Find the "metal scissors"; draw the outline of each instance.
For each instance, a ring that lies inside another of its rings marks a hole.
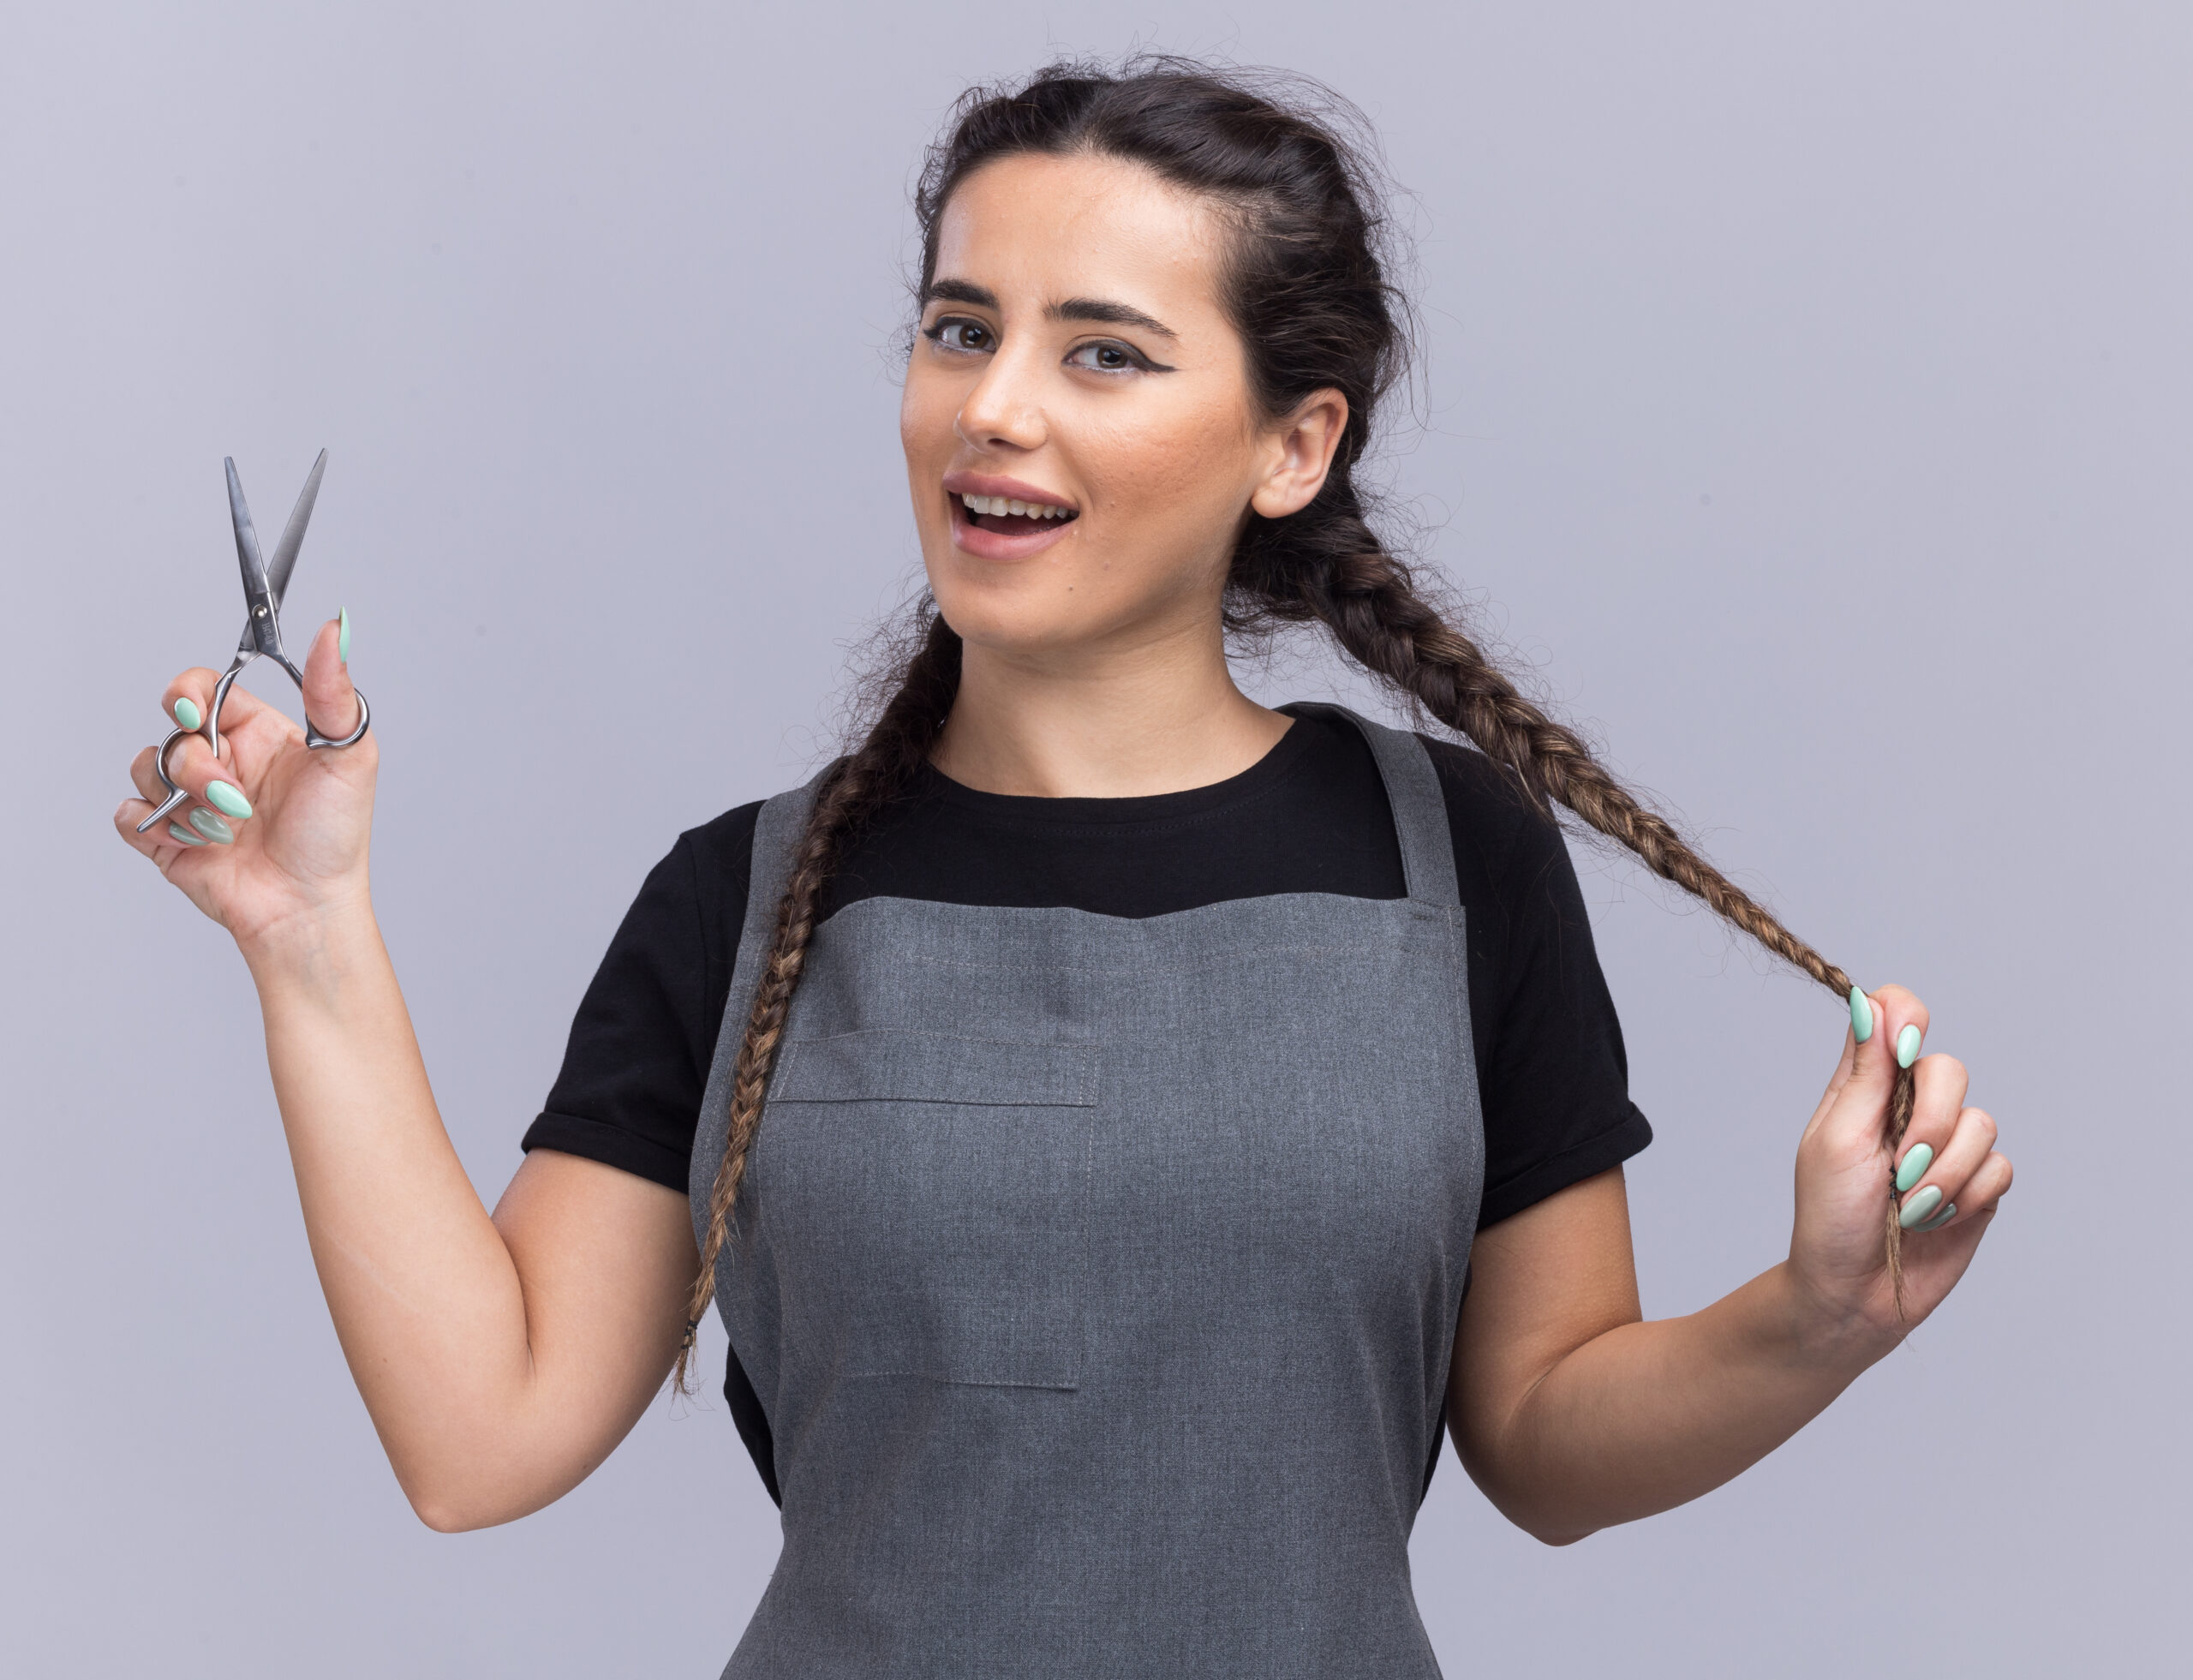
[[[167,762],[172,748],[187,734],[203,733],[218,761],[220,744],[218,723],[225,698],[242,671],[261,656],[278,663],[302,693],[303,674],[284,653],[278,612],[316,500],[327,457],[323,448],[312,468],[270,563],[263,560],[250,514],[232,457],[224,457],[228,492],[248,612],[247,621],[232,662],[219,680],[202,724],[196,730],[176,726],[161,743],[156,758],[157,768],[170,796],[135,828],[142,834],[194,796],[171,779]],[[356,695],[361,716],[355,730],[341,739],[324,736],[306,716],[305,736],[308,748],[344,748],[356,744],[367,732],[371,713],[362,692]]]

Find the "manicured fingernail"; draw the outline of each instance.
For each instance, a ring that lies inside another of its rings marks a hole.
[[[1856,1042],[1861,1044],[1870,1040],[1873,1027],[1873,1013],[1869,1000],[1861,989],[1854,984],[1850,993],[1850,1010],[1853,1029]]]
[[[1898,1036],[1896,1047],[1896,1058],[1899,1067],[1909,1068],[1918,1055],[1921,1043],[1921,1031],[1915,1023],[1903,1027]]]
[[[1913,1229],[1928,1218],[1942,1203],[1943,1193],[1939,1186],[1928,1186],[1910,1197],[1903,1205],[1898,1213],[1898,1223],[1905,1230]]]
[[[350,643],[350,624],[346,608],[339,612],[338,661],[347,665]]]
[[[253,808],[242,792],[225,781],[216,780],[208,784],[205,796],[209,804],[216,807],[224,815],[240,820],[248,818],[253,813]]]
[[[207,840],[221,845],[233,844],[235,837],[234,832],[224,820],[213,811],[201,806],[194,808],[188,814],[190,824]]]
[[[172,838],[184,845],[200,848],[208,843],[205,839],[171,820],[167,825],[167,831]]]
[[[1909,1191],[1925,1174],[1933,1161],[1934,1152],[1930,1145],[1924,1143],[1916,1143],[1907,1151],[1895,1175],[1896,1190],[1900,1194]]]
[[[1940,1229],[1955,1217],[1957,1210],[1956,1204],[1952,1203],[1942,1209],[1940,1212],[1920,1225],[1912,1228],[1915,1232],[1923,1233]]]
[[[173,714],[176,721],[183,729],[194,731],[201,726],[202,714],[194,702],[186,697],[177,698],[174,703]]]

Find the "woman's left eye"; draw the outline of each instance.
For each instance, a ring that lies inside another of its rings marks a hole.
[[[1142,358],[1130,348],[1114,342],[1097,342],[1077,347],[1067,358],[1069,364],[1096,371],[1108,372],[1132,371],[1144,365]]]

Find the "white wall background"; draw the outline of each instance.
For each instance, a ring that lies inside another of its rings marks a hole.
[[[1316,72],[1368,109],[1414,200],[1428,332],[1428,416],[1394,459],[1443,567],[1561,702],[1838,961],[1921,989],[2020,1167],[2020,1184],[1966,1285],[1932,1324],[1793,1444],[1733,1486],[1678,1513],[1551,1552],[1503,1524],[1447,1457],[1417,1530],[1418,1595],[1450,1675],[2156,1673],[2183,1659],[2165,1609],[2184,1565],[2186,876],[2193,11],[2153,3],[1196,5],[14,5],[0,54],[0,515],[9,645],[0,1186],[0,1663],[16,1674],[713,1675],[772,1567],[774,1517],[722,1411],[653,1414],[585,1487],[511,1528],[443,1538],[415,1523],[390,1478],[317,1296],[263,1065],[253,995],[234,952],[107,828],[170,673],[225,657],[239,619],[218,462],[232,452],[267,521],[325,444],[332,463],[291,600],[297,623],[349,605],[384,754],[376,894],[454,1138],[490,1201],[555,1070],[571,1010],[630,892],[678,829],[793,780],[820,747],[846,642],[912,566],[890,372],[917,149],[965,81],[1138,42]],[[1586,880],[1656,1144],[1631,1171],[1648,1312],[1688,1311],[1776,1259],[1786,1238],[1789,1156],[1841,1035],[1835,1007],[1610,863]]]

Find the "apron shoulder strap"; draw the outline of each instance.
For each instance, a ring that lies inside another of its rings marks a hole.
[[[1446,804],[1436,769],[1422,739],[1415,733],[1375,723],[1343,707],[1328,702],[1292,702],[1278,709],[1294,715],[1318,714],[1341,718],[1358,728],[1371,748],[1385,786],[1401,851],[1407,896],[1413,900],[1456,908],[1461,903]]]
[[[804,786],[784,792],[767,800],[758,817],[751,851],[749,891],[732,989],[732,1001],[745,1000],[738,1011],[742,1022],[759,978],[759,964],[766,958],[774,931],[778,907],[789,881],[795,852],[819,794],[821,783],[835,764],[827,767]]]
[[[779,906],[789,881],[795,853],[824,780],[834,762],[802,786],[778,794],[765,803],[758,817],[751,852],[746,908],[731,983],[697,1124],[690,1179],[697,1241],[705,1241],[704,1218],[708,1190],[726,1146],[731,1076],[774,937]]]

